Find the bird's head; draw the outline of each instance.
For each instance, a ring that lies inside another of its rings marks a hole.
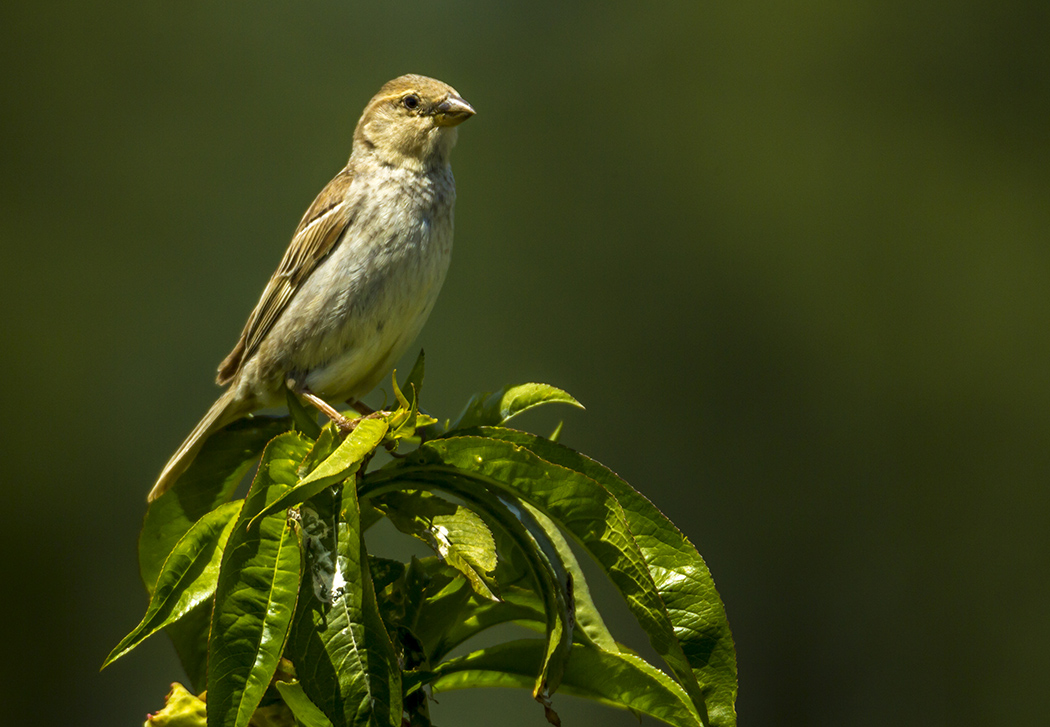
[[[420,75],[408,74],[387,82],[366,107],[357,125],[354,136],[354,154],[373,154],[386,164],[423,170],[442,166],[448,163],[449,154],[456,141],[456,126],[475,114],[475,110],[452,87],[440,81]]]

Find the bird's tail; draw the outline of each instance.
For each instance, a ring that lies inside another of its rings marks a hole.
[[[191,464],[210,435],[245,414],[243,402],[235,393],[235,388],[230,388],[213,405],[165,465],[148,496],[148,501],[153,502],[171,487]]]

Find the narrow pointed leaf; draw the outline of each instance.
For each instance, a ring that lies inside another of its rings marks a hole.
[[[378,419],[367,419],[359,422],[357,426],[335,450],[315,468],[281,496],[272,502],[252,519],[250,526],[254,526],[258,520],[306,501],[324,489],[344,480],[357,471],[363,462],[378,446],[387,430],[387,423]]]
[[[554,523],[540,511],[526,504],[557,550],[572,579],[573,587],[573,598],[575,606],[575,630],[594,646],[607,651],[618,652],[619,648],[601,616],[591,597],[589,587],[577,560],[569,544]]]
[[[286,386],[285,391],[287,406],[295,428],[309,438],[316,440],[321,432],[321,427],[316,421],[317,409],[308,409],[303,403],[299,396]]]
[[[229,500],[241,479],[259,456],[268,441],[291,427],[291,418],[256,416],[236,421],[210,437],[192,464],[171,489],[150,505],[138,542],[140,573],[147,590],[151,593],[163,563],[175,545],[198,519]]]
[[[649,565],[636,543],[619,502],[597,481],[573,469],[544,460],[525,447],[497,439],[460,435],[427,442],[412,456],[384,470],[382,476],[394,476],[398,467],[409,476],[420,477],[446,471],[473,478],[485,486],[505,488],[540,510],[579,540],[592,554],[621,592],[632,612],[648,635],[652,645],[682,683],[703,715],[706,709],[706,700],[720,684],[700,684],[681,642],[676,624],[657,588]],[[694,612],[690,611],[687,620],[690,627],[697,626]],[[733,723],[724,712],[720,717],[726,725]],[[718,620],[714,617],[711,624],[717,632]],[[681,635],[687,637],[693,632],[686,630]],[[655,568],[671,564],[653,564]]]
[[[434,617],[433,611],[443,607],[442,599],[424,603],[416,633],[423,643],[433,663],[439,662],[451,651],[469,639],[494,626],[510,622],[528,622],[543,631],[546,627],[545,603],[534,589],[513,586],[501,588],[501,600],[497,602],[478,597],[469,593],[469,589],[463,589],[469,597],[463,599],[457,609],[457,618],[446,621]],[[462,597],[463,593],[453,592],[447,598]]]
[[[421,540],[433,549],[443,560],[463,574],[476,592],[484,598],[497,600],[494,590],[495,584],[489,576],[497,564],[496,547],[492,534],[482,519],[469,510],[427,492],[391,492],[375,502],[398,529]]]
[[[343,442],[342,438],[338,435],[334,423],[322,427],[320,434],[316,437],[309,453],[300,465],[297,471],[300,480],[312,472],[323,462],[330,457]]]
[[[524,576],[520,557],[511,541],[499,537],[497,548],[500,554],[500,565],[495,575],[500,587],[501,602],[494,602],[471,599],[463,604],[460,616],[454,623],[441,627],[441,622],[427,616],[422,617],[424,624],[420,638],[424,639],[433,660],[438,661],[459,644],[492,626],[511,621],[530,621],[522,625],[531,627],[537,624],[542,628],[545,623],[543,600],[531,590],[518,587]],[[566,569],[572,578],[575,607],[575,626],[573,633],[575,641],[588,643],[608,651],[617,652],[619,648],[592,600],[587,582],[574,554],[564,536],[551,520],[533,508],[533,515],[546,532],[548,537],[557,550]]]
[[[735,704],[737,691],[735,648],[725,609],[706,564],[693,545],[669,519],[641,494],[603,465],[569,448],[520,431],[501,428],[484,428],[477,431],[484,435],[527,447],[538,456],[553,464],[571,469],[599,483],[613,495],[621,506],[635,541],[642,555],[674,629],[675,636],[702,690],[711,724],[731,726],[736,722]]]
[[[608,652],[581,645],[574,645],[562,682],[563,692],[650,716],[675,727],[700,727],[702,722],[689,697],[677,682],[635,655]],[[442,664],[435,669],[437,676],[430,684],[435,693],[470,687],[529,687],[531,673],[543,657],[543,644],[540,640],[526,639],[497,645]]]
[[[151,595],[164,562],[176,544],[198,519],[229,500],[246,473],[254,464],[268,441],[291,427],[291,419],[287,417],[254,416],[236,421],[210,437],[194,461],[171,489],[150,505],[139,537],[138,548],[140,573],[147,590]],[[175,646],[181,663],[196,691],[203,691],[206,687],[207,638],[211,614],[210,603],[197,606],[181,620],[167,627],[166,631]]]
[[[494,393],[476,394],[470,401],[454,423],[448,427],[449,431],[479,426],[493,426],[502,424],[521,413],[537,406],[550,403],[568,404],[583,409],[582,404],[565,391],[546,384],[536,383],[529,383],[521,385],[508,386]]]
[[[221,506],[198,520],[175,546],[163,566],[146,613],[139,625],[115,647],[104,663],[103,668],[128,652],[157,631],[178,621],[200,604],[210,599],[215,591],[222,554],[242,504],[238,501]]]
[[[392,377],[392,385],[399,407],[388,419],[390,430],[388,439],[397,442],[403,440],[418,441],[417,430],[427,427],[437,422],[434,418],[419,412],[419,394],[421,387],[424,370],[424,362],[423,351],[419,355],[402,389],[399,385],[395,371]]]
[[[422,389],[425,372],[425,351],[421,349],[405,381],[405,391],[414,390],[417,401]]]
[[[474,512],[483,513],[512,539],[527,560],[532,581],[543,597],[547,624],[547,650],[535,683],[534,696],[542,701],[557,689],[573,637],[574,617],[572,590],[573,584],[558,551],[530,510],[515,497],[497,491],[490,491],[485,483],[463,477],[453,468],[413,466],[416,458],[403,460],[404,466],[389,466],[381,471],[366,476],[361,489],[362,498],[379,497],[390,491],[398,489],[424,489],[448,493],[463,500]]]
[[[367,724],[379,727],[399,727],[401,711],[400,675],[392,645],[379,615],[362,544],[356,488],[349,484],[342,486],[342,500],[336,499],[333,490],[325,490],[300,507],[303,547],[309,577],[303,579],[288,652],[296,667],[299,681],[305,693],[336,727]]]
[[[332,723],[324,714],[306,695],[298,681],[290,682],[277,681],[275,685],[283,700],[292,712],[297,722],[304,727],[332,727]]]
[[[563,430],[564,421],[559,421],[552,433],[548,436],[548,440],[552,442],[557,442],[559,439]]]
[[[367,706],[371,721],[379,727],[402,727],[403,701],[400,666],[397,653],[380,613],[372,579],[366,566],[362,581],[365,646],[367,654],[368,677],[371,691],[371,700]],[[361,544],[363,554],[364,544],[362,539]],[[357,502],[356,493],[353,501]]]
[[[295,431],[277,437],[267,445],[257,474],[227,545],[220,570],[210,633],[207,701],[209,727],[245,727],[257,707],[275,672],[283,650],[296,604],[300,575],[300,555],[296,537],[284,512],[261,519],[252,529],[247,526],[254,517],[298,482],[297,469],[308,453],[311,442]]]

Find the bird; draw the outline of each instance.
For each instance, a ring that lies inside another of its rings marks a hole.
[[[359,400],[381,381],[420,332],[433,307],[448,270],[452,250],[455,185],[449,161],[460,123],[475,115],[475,110],[452,86],[425,76],[407,73],[386,83],[366,106],[354,130],[349,162],[321,191],[302,217],[287,249],[247,321],[237,343],[218,368],[217,384],[227,387],[165,465],[147,497],[151,503],[169,489],[193,461],[210,435],[259,409],[284,405],[288,389],[308,400],[345,429],[349,423],[327,402]]]

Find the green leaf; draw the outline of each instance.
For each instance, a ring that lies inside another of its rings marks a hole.
[[[106,659],[103,668],[131,650],[158,630],[178,621],[198,605],[209,600],[215,591],[222,554],[242,504],[239,500],[222,506],[199,519],[176,545],[165,562],[158,579],[148,609],[140,624],[117,645]]]
[[[575,605],[575,630],[594,646],[607,651],[618,652],[619,648],[607,627],[591,597],[588,584],[576,558],[569,544],[554,523],[540,511],[525,503],[558,551],[560,557],[572,579],[573,587],[573,598]]]
[[[151,593],[164,562],[175,545],[198,519],[230,499],[237,485],[262,451],[267,442],[291,427],[291,418],[256,416],[238,420],[211,436],[193,462],[172,488],[150,505],[138,542],[140,573],[147,590]]]
[[[294,428],[315,441],[321,433],[321,428],[316,419],[316,410],[308,409],[303,403],[299,396],[289,388],[285,387],[286,402],[292,419],[294,423]]]
[[[529,622],[542,629],[546,628],[545,602],[533,589],[510,586],[501,588],[501,601],[495,602],[472,595],[469,590],[451,591],[440,598],[427,599],[422,608],[417,634],[423,642],[432,663],[438,663],[450,652],[470,638],[496,625],[511,622]],[[435,617],[434,610],[445,610],[444,602],[458,596],[468,596],[460,599],[455,618],[445,620]]]
[[[228,543],[221,565],[210,632],[207,701],[209,727],[245,727],[261,700],[275,672],[284,648],[296,603],[300,577],[300,554],[295,534],[283,512],[262,519],[250,529],[247,523],[296,484],[298,466],[308,454],[311,442],[296,432],[288,432],[272,440],[265,449],[259,469]]]
[[[491,600],[498,600],[498,596],[493,592],[494,583],[490,583],[489,574],[496,568],[497,558],[493,535],[482,519],[465,507],[457,507],[454,513],[434,517],[427,531],[433,540],[433,546],[440,557],[464,575],[476,593]]]
[[[297,471],[298,476],[302,478],[306,476],[332,455],[343,441],[334,424],[328,424],[321,429],[320,434],[316,437],[310,452],[300,465]]]
[[[403,436],[411,436],[414,430],[414,405],[407,398],[397,382],[397,372],[395,369],[391,375],[391,382],[396,404],[395,408],[386,415],[386,421],[391,431],[391,438],[397,439]],[[410,389],[409,393],[413,393],[414,398],[414,394]]]
[[[563,692],[653,717],[675,727],[700,727],[702,722],[689,697],[681,687],[665,674],[634,655],[623,653],[612,653],[577,644],[573,646],[562,683]],[[435,693],[470,687],[529,687],[533,673],[543,656],[544,645],[540,640],[526,639],[497,645],[442,664],[436,668],[437,676],[430,684]]]
[[[387,417],[391,433],[387,434],[388,443],[396,443],[402,440],[414,441],[418,442],[417,430],[428,427],[438,421],[432,417],[420,413],[418,408],[419,390],[422,384],[423,370],[423,355],[422,350],[403,389],[398,385],[396,369],[392,376],[392,387],[399,407]],[[407,398],[411,394],[411,401]]]
[[[362,580],[365,645],[368,668],[368,679],[371,690],[371,699],[367,706],[372,723],[380,727],[401,727],[403,708],[403,700],[401,680],[401,671],[396,650],[380,614],[373,582],[366,567]],[[364,553],[364,544],[362,539],[361,548]],[[357,500],[355,491],[354,496],[355,505]]]
[[[193,608],[180,620],[166,627],[165,631],[175,646],[179,659],[195,690],[201,692],[206,691],[207,683],[208,643],[212,612],[212,604],[210,600]]]
[[[392,644],[379,615],[361,536],[356,488],[348,484],[342,487],[341,501],[336,499],[333,489],[325,489],[300,507],[302,548],[305,553],[309,577],[303,579],[289,646],[289,653],[304,691],[336,727],[365,724],[381,727],[400,727],[401,709],[400,673]]]
[[[191,693],[179,683],[172,683],[171,690],[165,698],[165,706],[161,709],[149,716],[146,724],[150,727],[206,727],[206,704],[198,697]]]
[[[566,392],[553,386],[539,383],[528,383],[515,386],[508,386],[492,394],[486,393],[474,395],[456,421],[448,427],[449,431],[487,425],[499,425],[527,410],[548,403],[559,403],[568,404],[582,409],[583,405]]]
[[[421,393],[424,379],[425,369],[425,354],[423,349],[421,349],[405,381],[405,390],[414,390],[417,401]]]
[[[363,419],[330,456],[325,459],[281,496],[268,505],[251,520],[249,527],[253,527],[258,520],[306,501],[324,489],[343,481],[359,470],[362,464],[380,443],[387,430],[387,423],[379,419]]]
[[[486,428],[479,431],[484,435],[523,446],[548,462],[570,469],[599,483],[614,496],[619,503],[673,628],[675,636],[701,689],[711,724],[730,726],[736,723],[735,703],[737,692],[737,679],[735,649],[725,609],[706,564],[693,545],[670,520],[647,499],[603,465],[571,449],[523,432],[508,429]]]
[[[496,545],[500,555],[500,566],[496,573],[496,580],[500,584],[501,602],[494,602],[473,598],[463,604],[459,618],[440,631],[425,629],[423,637],[434,664],[466,640],[493,626],[510,621],[529,622],[521,625],[543,627],[545,620],[543,600],[532,590],[516,587],[523,577],[520,555],[511,541],[500,538]],[[534,508],[531,512],[557,550],[566,569],[572,578],[575,616],[574,640],[616,653],[619,648],[592,600],[587,582],[576,558],[564,536],[551,520]],[[436,619],[426,616],[421,619],[428,626],[441,624]]]
[[[522,506],[518,499],[493,492],[476,479],[468,479],[452,468],[405,466],[393,463],[380,471],[366,474],[361,487],[361,497],[378,497],[397,489],[421,489],[442,491],[461,499],[475,512],[484,513],[488,519],[507,534],[526,557],[533,582],[543,597],[547,624],[547,652],[534,686],[534,696],[541,701],[556,690],[573,636],[572,580],[560,558],[558,551],[529,509]],[[404,463],[415,461],[406,459]]]
[[[544,460],[526,448],[499,439],[460,435],[424,443],[414,455],[383,470],[384,476],[394,476],[398,468],[413,478],[441,472],[460,474],[488,487],[506,488],[539,509],[572,534],[589,550],[619,589],[656,650],[678,678],[703,714],[708,698],[716,697],[714,707],[721,707],[718,724],[733,724],[733,713],[725,711],[725,695],[717,693],[726,676],[725,664],[717,664],[710,680],[701,687],[698,677],[708,665],[704,658],[717,643],[708,637],[722,633],[725,611],[709,614],[697,610],[704,603],[699,599],[679,601],[686,612],[672,616],[655,583],[650,564],[640,550],[617,499],[597,481],[573,469]],[[692,564],[684,576],[699,584],[704,574],[694,572]],[[653,562],[652,570],[672,568],[673,562]],[[692,647],[687,656],[684,645]]]
[[[404,612],[403,622],[420,640],[431,659],[435,662],[444,656],[444,652],[438,653],[436,645],[444,635],[464,618],[464,607],[470,601],[493,605],[493,601],[482,599],[475,594],[464,577],[452,568],[434,557],[419,559],[414,558],[406,572],[403,588]],[[542,601],[540,601],[540,621],[545,624],[545,617],[542,612]]]
[[[563,430],[564,421],[559,421],[552,433],[548,436],[548,440],[552,442],[557,442],[559,439]]]
[[[275,685],[283,700],[292,712],[298,723],[304,727],[332,727],[332,723],[324,714],[306,695],[301,685],[298,681],[289,682],[277,681]]]
[[[400,531],[416,537],[433,549],[443,560],[463,574],[476,592],[484,598],[498,600],[494,592],[495,584],[489,576],[498,563],[493,535],[482,519],[469,510],[426,492],[392,492],[374,502]]]
[[[292,419],[285,417],[254,416],[238,420],[211,436],[193,462],[172,488],[150,505],[138,540],[138,549],[140,573],[147,590],[151,595],[165,561],[174,547],[196,521],[230,499],[237,486],[254,463],[269,440],[290,428]],[[166,629],[195,690],[203,691],[205,687],[208,633],[211,616],[210,604],[204,603],[195,608],[181,620]]]

